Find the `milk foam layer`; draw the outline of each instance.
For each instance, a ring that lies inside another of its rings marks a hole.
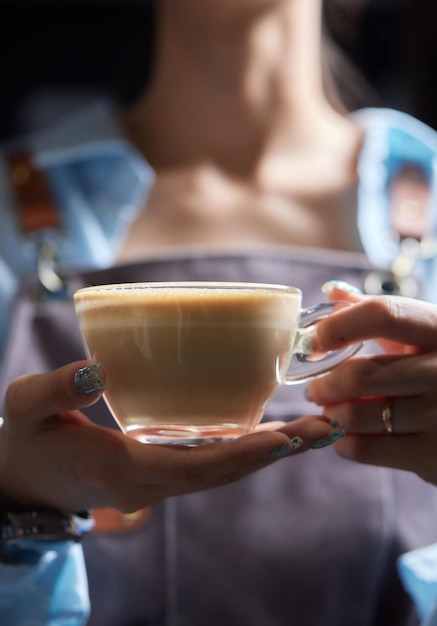
[[[116,286],[89,288],[80,291],[75,295],[76,309],[79,316],[86,316],[86,324],[89,329],[96,327],[113,328],[119,326],[123,319],[123,325],[137,325],[140,311],[146,324],[156,326],[166,326],[172,323],[180,324],[182,315],[185,323],[193,326],[214,328],[219,326],[238,327],[257,326],[265,328],[279,328],[288,329],[290,325],[290,315],[294,320],[299,313],[300,299],[299,293],[285,288],[224,288],[180,287],[170,288],[148,287],[134,287]]]

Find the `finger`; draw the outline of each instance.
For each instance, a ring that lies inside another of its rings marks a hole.
[[[335,440],[330,438],[333,431],[339,433],[326,417],[318,416],[306,416],[284,426],[279,430],[258,432],[232,440],[194,447],[178,446],[146,445],[133,441],[130,448],[131,466],[129,480],[141,484],[154,484],[159,480],[160,484],[179,485],[187,490],[199,489],[229,481],[231,476],[233,480],[287,455],[305,451],[317,444],[325,440],[327,445]],[[298,448],[286,448],[289,442],[298,437],[302,443]],[[279,454],[277,450],[283,450],[284,454]]]
[[[141,443],[120,434],[119,443],[129,452],[117,454],[116,461],[109,469],[107,490],[112,493],[114,499],[111,505],[124,510],[162,500],[169,496],[195,492],[235,481],[273,461],[272,452],[289,440],[286,434],[275,431],[244,436],[235,440],[211,444],[206,444],[195,447],[172,445],[155,445]]]
[[[48,445],[56,450],[62,449],[61,459],[80,447],[83,461],[74,472],[87,490],[81,489],[79,493],[68,494],[64,488],[61,492],[52,487],[51,502],[69,509],[88,507],[111,506],[128,512],[148,504],[160,501],[170,496],[197,491],[230,483],[270,464],[283,457],[274,453],[285,446],[285,451],[289,456],[293,451],[287,444],[291,438],[301,437],[303,443],[295,453],[307,450],[317,444],[318,448],[333,442],[333,427],[326,417],[314,416],[300,419],[281,427],[281,431],[263,432],[248,435],[232,441],[193,447],[143,444],[121,433],[92,425],[85,429],[56,429],[53,433],[59,446]],[[337,427],[335,441],[339,434]],[[26,474],[26,468],[20,467]]]
[[[324,408],[324,414],[332,420],[338,421],[348,433],[363,434],[385,434],[386,430],[382,417],[383,412],[389,400],[391,409],[391,422],[394,434],[412,434],[437,432],[437,416],[436,401],[424,396],[408,396],[410,397],[384,398],[374,398],[351,402],[342,403]]]
[[[357,287],[343,281],[334,281],[336,280],[325,283],[322,287],[322,292],[326,294],[330,302],[343,301],[354,303],[360,302],[369,297],[362,294]]]
[[[386,339],[422,348],[429,352],[437,349],[437,308],[429,303],[403,297],[380,296],[376,297],[368,297],[350,307],[343,308],[319,322],[316,327],[316,340],[318,349],[323,350],[339,349],[345,345],[359,341],[371,339]]]
[[[274,430],[278,430],[282,427],[286,425],[286,422],[278,420],[273,420],[275,421],[268,421],[262,422],[255,427],[255,432],[259,432],[268,430],[269,431]]]
[[[366,464],[388,467],[414,472],[427,481],[437,484],[437,471],[435,467],[435,451],[437,444],[437,438],[426,435],[352,435],[348,434],[335,445],[336,452],[342,457]]]
[[[136,482],[126,489],[125,484],[117,493],[114,503],[119,508],[131,510],[144,504],[159,501],[171,495],[178,495],[227,484],[240,479],[260,469],[282,457],[273,453],[285,446],[290,440],[300,436],[304,442],[293,454],[298,454],[313,447],[318,449],[336,441],[340,435],[338,426],[332,424],[325,416],[307,416],[280,428],[284,430],[267,433],[262,432],[240,438],[231,442],[225,442],[200,446],[196,448],[188,448],[180,446],[152,446],[141,444],[135,446],[140,452],[145,449],[154,455],[146,459],[145,475],[137,470],[132,478]],[[151,484],[150,465],[155,466],[152,473],[156,484]],[[284,456],[289,456],[291,452],[290,448]]]
[[[322,286],[322,291],[328,295],[329,301],[338,301],[352,303],[358,303],[369,297],[362,294],[357,293],[356,288],[348,284],[345,284],[341,281],[332,281]],[[412,352],[413,348],[402,343],[379,338],[378,343],[380,344],[384,351],[394,354],[403,354]]]
[[[377,355],[370,357],[357,357],[341,364],[326,376],[315,380],[308,384],[307,395],[315,403],[322,406],[340,403],[352,399],[375,396],[413,396],[431,394],[435,389],[435,382],[437,378],[437,353],[421,355],[396,357],[389,355]]]
[[[47,416],[66,411],[86,407],[97,401],[101,395],[104,387],[103,375],[98,365],[89,361],[78,361],[48,373],[32,375],[25,375],[18,378],[9,386],[5,400],[6,416],[16,418],[37,420]]]

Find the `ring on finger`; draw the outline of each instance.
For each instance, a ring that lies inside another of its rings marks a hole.
[[[382,408],[381,417],[385,432],[388,434],[393,434],[393,408],[394,400],[391,398],[387,398]]]

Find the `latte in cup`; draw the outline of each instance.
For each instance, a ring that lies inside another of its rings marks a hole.
[[[244,283],[134,283],[83,288],[75,293],[75,305],[81,331],[90,358],[102,365],[106,381],[104,398],[114,418],[124,433],[146,443],[178,443],[195,445],[199,443],[237,437],[252,431],[261,419],[269,399],[279,385],[294,381],[286,376],[296,340],[301,313],[301,292],[293,287]]]

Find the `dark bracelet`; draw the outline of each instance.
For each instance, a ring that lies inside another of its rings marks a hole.
[[[90,511],[85,511],[72,514],[49,508],[33,508],[19,502],[0,492],[0,546],[14,542],[29,539],[56,540],[68,540],[79,541],[84,534],[92,529],[94,522]]]
[[[69,514],[55,510],[11,510],[7,511],[3,509],[0,513],[0,544],[29,539],[66,541],[68,540],[79,541],[84,533],[92,529],[93,522],[91,514],[87,512],[76,514]]]

